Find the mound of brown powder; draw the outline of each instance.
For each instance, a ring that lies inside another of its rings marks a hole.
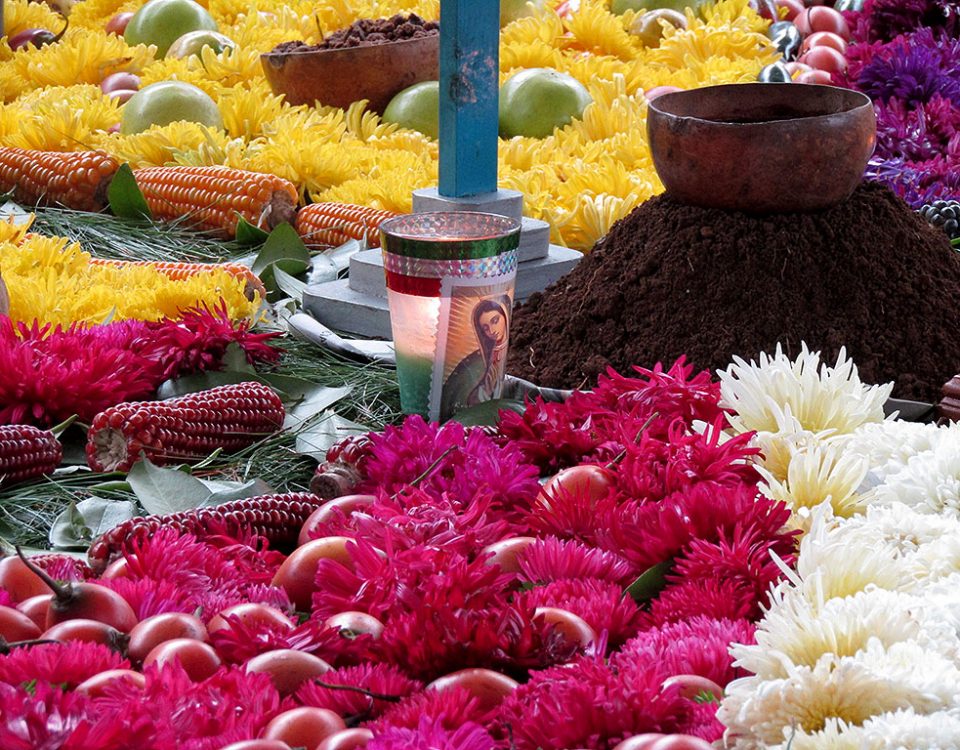
[[[789,354],[799,353],[801,340],[833,361],[843,345],[854,359],[865,382],[896,382],[895,397],[934,402],[943,384],[960,369],[960,254],[952,249],[943,233],[931,228],[887,188],[866,182],[843,204],[816,214],[786,213],[761,217],[682,205],[663,195],[648,201],[615,226],[574,271],[518,309],[512,327],[508,372],[545,386],[567,388],[588,385],[609,365],[626,372],[631,365],[669,364],[684,353],[697,368],[724,369],[736,354],[749,360],[781,343]]]

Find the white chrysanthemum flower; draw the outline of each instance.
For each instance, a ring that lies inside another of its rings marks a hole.
[[[778,432],[785,415],[795,417],[802,429],[816,433],[830,430],[837,434],[849,434],[866,423],[884,421],[884,405],[892,391],[892,384],[881,386],[866,386],[860,381],[856,367],[842,349],[834,367],[822,366],[819,352],[810,352],[804,343],[797,360],[791,360],[778,344],[775,355],[760,354],[759,364],[736,357],[728,369],[718,373],[721,383],[721,404],[736,413],[729,420],[737,431]]]
[[[903,470],[889,477],[877,489],[877,502],[888,504],[899,502],[912,506],[923,512],[960,515],[960,432],[954,433],[951,427],[953,440],[941,439],[935,449],[911,457]]]
[[[910,708],[924,714],[955,706],[960,692],[960,670],[950,661],[911,642],[896,643],[887,648],[874,638],[857,656],[837,658],[834,654],[825,654],[812,666],[797,666],[783,679],[764,680],[755,676],[736,680],[729,684],[717,717],[728,729],[731,736],[740,738],[745,747],[754,742],[759,747],[779,744],[795,728],[809,734],[824,731],[832,718],[855,727],[880,714]]]
[[[841,533],[856,545],[874,545],[880,543],[893,546],[897,557],[908,557],[916,553],[923,547],[944,538],[960,538],[960,519],[939,515],[921,513],[901,502],[888,505],[870,505],[864,515],[853,517],[843,524]]]
[[[826,721],[824,727],[820,731],[808,733],[801,729],[791,728],[788,732],[784,742],[776,746],[775,750],[881,750],[867,743],[862,727],[851,726],[842,721],[832,718]]]
[[[815,432],[804,430],[796,418],[778,412],[776,416],[778,427],[777,432],[757,432],[751,443],[761,451],[756,463],[761,466],[773,477],[779,481],[786,480],[791,459],[796,451],[819,446],[830,438],[832,431]]]
[[[902,593],[875,589],[840,599],[833,599],[821,604],[813,603],[793,590],[777,590],[772,595],[769,610],[758,624],[755,645],[733,645],[731,651],[737,665],[764,679],[786,678],[796,666],[812,667],[827,653],[838,658],[855,655],[866,649],[872,638],[887,646],[921,637],[924,625],[923,612],[916,608],[917,598]],[[954,634],[951,643],[959,644]]]
[[[960,750],[960,711],[955,709],[951,711],[941,711],[924,715],[919,715],[911,709],[889,713],[874,717],[865,722],[862,728],[862,736],[867,748],[882,750]]]
[[[788,466],[785,480],[780,480],[763,467],[757,467],[766,482],[760,485],[760,491],[769,498],[783,502],[795,513],[792,522],[795,527],[807,530],[812,520],[812,509],[824,504],[829,505],[834,516],[848,518],[864,510],[873,497],[871,492],[862,493],[858,491],[869,468],[868,458],[851,453],[844,453],[839,446],[823,445],[814,445],[801,449],[794,449]]]
[[[888,420],[881,423],[872,423],[861,426],[854,433],[842,437],[840,441],[846,450],[868,458],[871,467],[868,477],[868,486],[874,486],[881,483],[884,479],[902,470],[911,457],[934,449],[945,435],[946,428],[939,428],[933,424],[914,423],[895,420]]]

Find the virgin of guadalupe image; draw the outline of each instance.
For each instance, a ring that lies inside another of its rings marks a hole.
[[[444,383],[441,404],[441,414],[449,416],[459,410],[499,397],[501,389],[509,338],[509,319],[510,297],[504,296],[480,301],[473,309],[471,316],[473,333],[478,347],[460,361]]]

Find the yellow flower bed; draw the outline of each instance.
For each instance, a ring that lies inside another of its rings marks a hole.
[[[301,39],[313,43],[356,20],[412,11],[430,19],[438,16],[439,0],[201,0],[238,48],[215,56],[210,49],[189,60],[154,60],[149,47],[130,47],[102,30],[114,13],[138,9],[142,0],[81,0],[71,12],[71,29],[57,46],[13,52],[0,42],[0,144],[55,150],[102,148],[135,166],[170,164],[219,164],[281,175],[297,183],[307,200],[342,201],[398,211],[410,211],[412,190],[437,183],[437,144],[424,136],[383,123],[360,102],[349,109],[291,107],[273,94],[260,69],[259,56],[284,40]],[[582,0],[579,12],[564,20],[551,11],[510,24],[501,34],[501,77],[526,67],[553,67],[581,80],[595,99],[582,118],[543,140],[517,138],[500,143],[500,184],[524,193],[527,214],[551,223],[553,241],[586,251],[632,208],[662,190],[646,144],[644,90],[665,84],[684,88],[755,80],[760,69],[777,58],[764,33],[767,24],[742,0],[722,0],[701,10],[700,19],[688,11],[689,29],[668,31],[659,48],[647,48],[628,31],[635,15],[612,16],[606,0]],[[209,92],[222,110],[225,132],[180,122],[128,137],[106,132],[120,120],[120,109],[94,86],[105,74],[126,69],[142,76],[143,85],[170,78],[190,82]],[[43,6],[23,0],[7,0],[5,34],[10,35],[29,27],[61,28],[63,22]]]
[[[96,324],[127,319],[153,321],[165,318],[178,319],[182,311],[199,306],[225,303],[231,319],[238,320],[255,316],[260,300],[250,301],[245,295],[245,282],[224,271],[219,270],[176,281],[148,266],[91,265],[91,256],[78,245],[63,238],[24,234],[25,229],[0,221],[0,267],[10,300],[9,317],[15,321],[68,326],[73,323]]]

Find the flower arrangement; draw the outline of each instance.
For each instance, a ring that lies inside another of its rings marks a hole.
[[[243,3],[220,0],[203,1],[224,33],[237,43],[237,49],[217,55],[207,48],[198,58],[154,60],[145,46],[130,48],[120,38],[104,33],[105,22],[115,13],[137,9],[140,0],[86,0],[72,8],[70,29],[59,43],[39,49],[7,50],[0,59],[0,144],[55,151],[100,148],[136,167],[163,164],[222,165],[276,174],[290,180],[314,200],[356,203],[399,212],[410,211],[411,191],[437,182],[437,142],[383,122],[360,101],[346,111],[288,106],[268,88],[258,57],[282,41],[298,38],[313,44],[327,31],[344,28],[360,18],[414,12],[429,19],[439,16],[438,0],[411,2],[321,2],[265,0],[256,9],[270,18],[267,24]],[[525,193],[527,214],[550,222],[554,241],[587,251],[618,220],[661,189],[645,139],[646,90],[665,84],[685,88],[755,79],[759,69],[775,59],[775,50],[763,32],[767,24],[742,0],[720,0],[682,31],[670,31],[658,49],[647,49],[627,31],[634,15],[613,16],[605,0],[583,0],[577,13],[562,17],[551,11],[510,24],[502,33],[501,76],[523,67],[551,66],[584,82],[595,100],[582,119],[541,140],[519,138],[500,142],[501,184]],[[219,106],[225,127],[223,132],[180,122],[128,136],[108,132],[120,119],[120,107],[96,86],[106,74],[122,69],[140,75],[143,85],[172,78],[192,83],[209,93]],[[4,25],[8,36],[31,26],[60,28],[55,15],[24,0],[14,0]]]

